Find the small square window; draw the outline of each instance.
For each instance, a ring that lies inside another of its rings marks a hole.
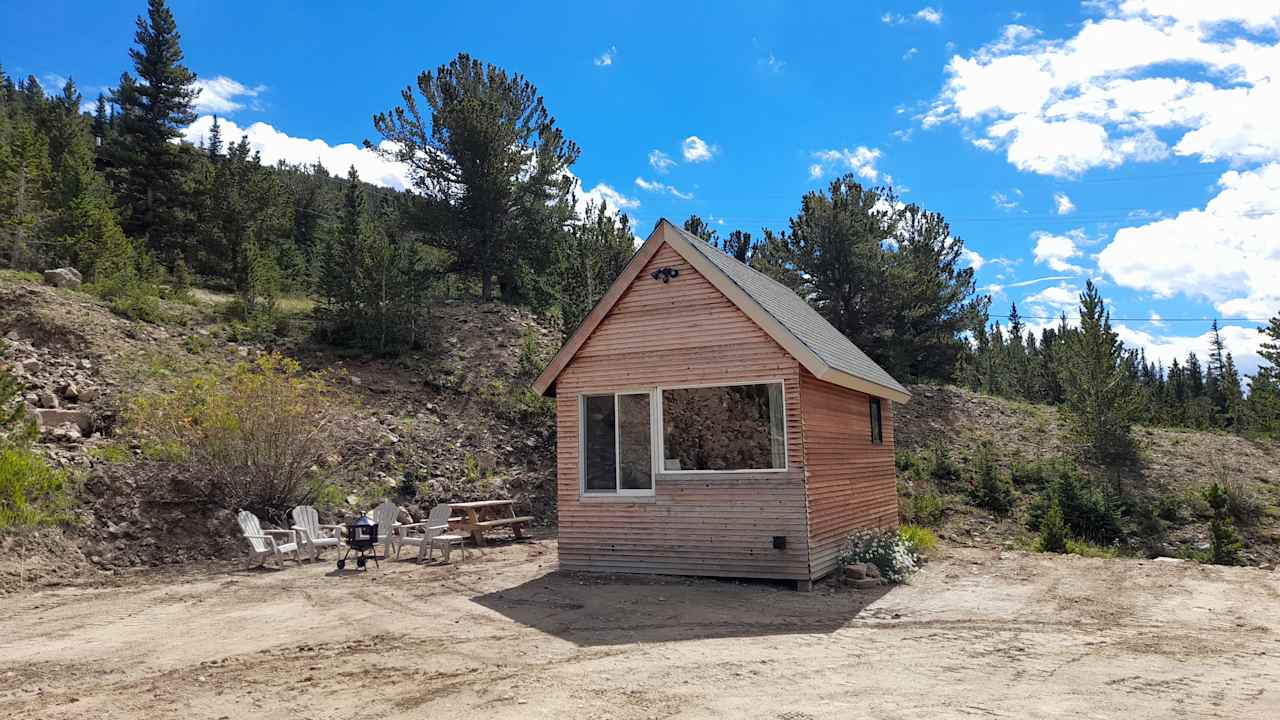
[[[881,413],[881,400],[873,397],[870,401],[870,419],[871,441],[874,444],[879,445],[883,444],[882,424]]]

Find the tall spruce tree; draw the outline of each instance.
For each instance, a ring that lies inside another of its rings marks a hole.
[[[1248,429],[1280,438],[1280,313],[1271,318],[1267,325],[1257,329],[1266,339],[1261,343],[1259,353],[1264,362],[1251,379],[1249,384],[1250,390],[1245,408],[1245,424]]]
[[[1142,399],[1130,373],[1130,359],[1110,324],[1109,314],[1101,295],[1092,281],[1088,281],[1085,290],[1080,296],[1080,328],[1067,337],[1061,367],[1062,381],[1066,397],[1066,405],[1072,428],[1090,455],[1103,462],[1124,461],[1133,458],[1134,446],[1130,432],[1133,423],[1141,411]]]
[[[194,121],[193,103],[199,92],[195,84],[196,75],[186,67],[175,20],[164,0],[148,0],[148,15],[136,18],[135,47],[129,50],[136,75],[123,73],[112,99],[120,111],[116,133],[109,154],[115,191],[121,207],[125,230],[130,236],[142,238],[147,246],[167,261],[182,255],[181,223],[186,199],[183,195],[181,177],[186,166],[184,155],[173,141],[180,137],[182,128]]]
[[[573,188],[569,169],[581,152],[556,125],[536,87],[522,76],[462,54],[446,65],[419,75],[416,86],[430,116],[426,117],[412,86],[400,93],[404,104],[372,118],[375,130],[389,143],[364,143],[384,156],[409,165],[415,187],[425,196],[447,206],[450,223],[444,240],[457,257],[454,269],[479,279],[482,299],[490,300],[496,279],[517,277],[520,267],[546,260],[535,255],[547,252],[547,240],[557,228],[542,227],[545,222],[561,222],[561,217],[545,212],[547,203],[567,209]]]

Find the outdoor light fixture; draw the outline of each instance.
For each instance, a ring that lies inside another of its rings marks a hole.
[[[653,279],[660,280],[665,284],[669,282],[669,280],[678,276],[678,270],[670,267],[661,267],[650,274]]]

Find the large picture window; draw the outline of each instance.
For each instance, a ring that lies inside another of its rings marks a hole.
[[[665,389],[661,390],[663,470],[668,472],[707,471],[777,470],[786,468],[785,413],[782,382],[723,386]]]
[[[649,393],[583,395],[581,402],[582,430],[583,490],[587,493],[616,494],[649,494],[653,493],[651,410]]]

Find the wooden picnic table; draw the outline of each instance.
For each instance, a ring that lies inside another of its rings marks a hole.
[[[514,510],[514,502],[510,500],[486,500],[450,504],[451,511],[461,511],[462,515],[456,518],[450,518],[451,527],[470,534],[477,546],[485,546],[484,532],[509,526],[518,540],[524,538],[524,531],[533,519],[531,516],[516,516]]]

